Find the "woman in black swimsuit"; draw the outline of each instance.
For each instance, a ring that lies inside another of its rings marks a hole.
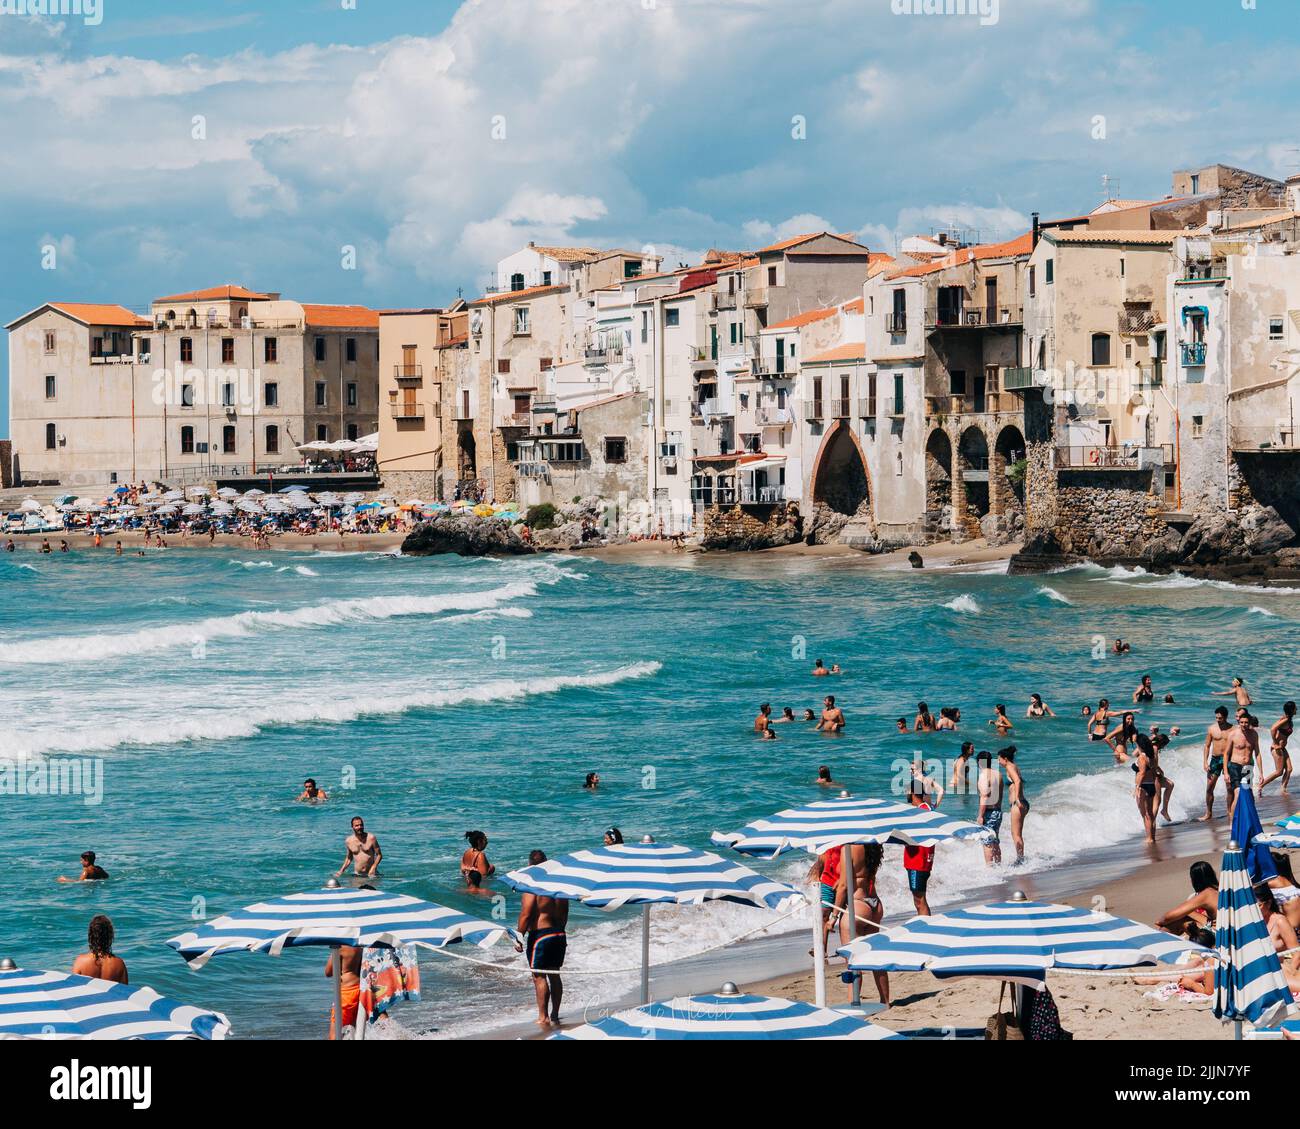
[[[1129,759],[1128,746],[1136,741],[1139,734],[1135,724],[1135,716],[1133,712],[1125,712],[1122,717],[1121,724],[1114,729],[1106,738],[1114,753],[1117,762],[1124,763]]]
[[[1295,701],[1287,701],[1283,708],[1283,716],[1271,728],[1272,743],[1271,751],[1275,761],[1275,771],[1261,781],[1258,790],[1259,795],[1267,784],[1278,778],[1282,779],[1282,793],[1288,792],[1292,768],[1288,747],[1288,741],[1294,730],[1294,717],[1297,709]]]
[[[1112,715],[1109,709],[1109,701],[1105,698],[1101,698],[1097,710],[1088,717],[1087,727],[1091,741],[1107,741],[1107,722]]]
[[[1148,843],[1155,843],[1156,814],[1159,774],[1158,753],[1150,738],[1142,734],[1135,734],[1135,762],[1132,768],[1136,775],[1134,793],[1138,809],[1143,821]]]
[[[1148,675],[1143,677],[1140,684],[1133,693],[1133,700],[1134,704],[1149,702],[1154,701],[1154,691],[1151,684],[1151,677]]]

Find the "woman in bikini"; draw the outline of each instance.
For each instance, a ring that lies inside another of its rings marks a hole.
[[[932,732],[936,728],[933,716],[928,709],[927,703],[923,701],[918,704],[918,711],[915,719],[914,728],[914,732]]]
[[[1296,882],[1289,857],[1279,851],[1272,851],[1271,856],[1278,874],[1267,882],[1282,913],[1293,927],[1300,931],[1300,887]]]
[[[1300,940],[1295,929],[1281,910],[1271,888],[1267,885],[1256,885],[1254,889],[1255,896],[1275,950],[1280,956],[1281,968],[1293,995],[1300,993],[1300,953],[1293,951],[1300,947]],[[1282,957],[1283,952],[1290,954]]]
[[[1004,736],[1014,728],[1013,724],[1006,713],[1006,708],[1004,704],[997,704],[995,707],[995,715],[989,722],[997,731],[999,736]]]
[[[1045,716],[1055,717],[1054,711],[1044,702],[1040,694],[1033,692],[1026,714],[1026,718],[1041,718]]]
[[[1105,738],[1112,749],[1117,763],[1126,763],[1129,759],[1129,745],[1136,742],[1139,733],[1135,724],[1135,716],[1133,712],[1126,712],[1122,715],[1121,724],[1108,734]]]
[[[1134,796],[1143,822],[1146,835],[1146,842],[1155,843],[1156,814],[1158,787],[1158,753],[1150,738],[1143,734],[1137,734],[1135,738],[1135,754],[1134,765],[1135,779]]]
[[[1087,718],[1086,724],[1090,739],[1094,741],[1103,741],[1107,740],[1108,721],[1115,715],[1110,711],[1108,698],[1101,698],[1097,710],[1084,716]]]
[[[485,851],[489,841],[485,833],[479,830],[465,832],[464,837],[469,845],[463,854],[460,866],[461,873],[471,885],[478,886],[482,880],[495,874],[495,866],[488,861]]]
[[[1024,857],[1023,825],[1030,808],[1025,791],[1023,778],[1019,768],[1015,763],[1016,747],[1012,745],[1000,750],[997,755],[1000,763],[1007,776],[1012,838],[1016,853],[1016,865],[1022,864]]]
[[[1262,794],[1264,787],[1275,779],[1281,778],[1282,782],[1281,792],[1288,793],[1292,768],[1288,748],[1288,741],[1294,730],[1294,717],[1297,709],[1295,701],[1287,701],[1283,708],[1283,716],[1271,728],[1272,743],[1271,750],[1275,763],[1275,771],[1261,781],[1256,794]]]
[[[877,889],[876,878],[883,859],[883,847],[878,843],[855,844],[850,847],[850,859],[854,880],[854,917],[852,931],[854,937],[877,932],[885,911]],[[889,1005],[889,988],[888,973],[876,971],[873,975],[882,1004]],[[847,904],[847,877],[841,873],[834,903],[840,907]]]
[[[1170,910],[1155,922],[1156,928],[1190,937],[1198,929],[1213,929],[1216,923],[1219,892],[1219,880],[1211,864],[1201,860],[1191,864],[1189,875],[1193,892],[1192,897]]]

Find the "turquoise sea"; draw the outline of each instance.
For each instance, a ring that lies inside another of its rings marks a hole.
[[[340,864],[350,816],[361,813],[384,847],[381,887],[511,919],[518,908],[503,882],[473,897],[458,882],[463,831],[483,828],[499,872],[522,864],[534,846],[553,854],[597,844],[605,827],[705,847],[711,833],[820,795],[812,781],[821,762],[857,794],[888,795],[913,750],[947,761],[966,736],[985,749],[1001,745],[987,724],[995,702],[1007,703],[1033,808],[1027,824],[1028,870],[1053,869],[1139,833],[1129,773],[1085,738],[1079,707],[1104,695],[1125,702],[1145,672],[1179,704],[1150,707],[1140,723],[1184,727],[1167,767],[1177,784],[1175,814],[1200,811],[1199,743],[1219,691],[1240,673],[1269,725],[1296,688],[1300,594],[1090,567],[1046,576],[868,570],[835,558],[671,557],[645,565],[563,556],[505,561],[180,549],[119,558],[90,550],[41,558],[29,547],[0,559],[0,758],[79,757],[102,765],[103,797],[0,795],[7,833],[0,844],[0,953],[27,967],[65,968],[84,947],[87,920],[110,914],[133,982],[228,1013],[238,1037],[320,1036],[330,999],[321,950],[223,956],[194,973],[162,942],[207,915],[320,884]],[[432,954],[422,955],[424,999],[397,1014],[409,1033],[469,1034],[529,1016],[531,991],[525,979]],[[657,962],[705,950],[765,924],[761,911],[717,906],[656,911],[653,956]],[[630,969],[639,959],[639,916],[575,911],[569,952],[572,970]],[[758,704],[813,706],[833,691],[850,720],[846,735],[826,738],[802,723],[780,726],[777,742],[758,742],[750,729]],[[951,901],[989,879],[976,846],[942,849],[932,900]],[[922,701],[964,711],[958,734],[897,737],[892,722]],[[573,1008],[625,991],[633,975],[572,978]],[[85,849],[96,850],[111,882],[59,886]],[[900,861],[889,855],[881,888],[888,910],[906,907]],[[308,774],[333,796],[319,808],[294,802]],[[1042,692],[1058,718],[1024,721],[1029,692]],[[798,879],[809,860],[787,856],[755,866]],[[844,667],[838,678],[810,678],[817,657]],[[1132,654],[1116,658],[1105,647],[1118,634],[1133,642]],[[595,795],[581,789],[585,772],[598,770],[605,784]],[[974,814],[973,798],[955,796],[943,807]],[[475,958],[510,962],[505,945]]]

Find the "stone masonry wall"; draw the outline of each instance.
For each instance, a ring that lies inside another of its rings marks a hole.
[[[797,503],[770,507],[756,506],[705,509],[700,525],[705,548],[760,548],[791,543],[798,535],[799,517]]]
[[[1157,471],[1116,471],[1062,470],[1057,473],[1055,533],[1064,552],[1096,557],[1138,556],[1149,543],[1165,534],[1169,529],[1160,514],[1164,507]]]
[[[428,502],[441,501],[439,489],[440,472],[430,471],[388,471],[384,472],[382,479],[382,490],[393,494],[401,503],[416,498]]]

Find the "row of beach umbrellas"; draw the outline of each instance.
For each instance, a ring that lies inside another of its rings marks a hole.
[[[721,993],[656,1004],[649,1001],[649,910],[655,904],[693,905],[721,899],[783,912],[806,900],[802,892],[713,853],[649,840],[568,854],[506,875],[512,888],[608,909],[643,906],[642,1006],[559,1036],[566,1038],[883,1038],[893,1034],[825,1006],[824,984],[814,1005],[739,994],[729,985]],[[840,948],[852,972],[925,969],[940,977],[979,976],[1043,986],[1048,969],[1117,969],[1176,962],[1183,954],[1200,950],[1182,938],[1098,911],[1017,899],[912,920]],[[463,942],[488,947],[510,932],[504,927],[410,896],[341,888],[333,879],[327,889],[273,899],[207,922],[167,943],[197,969],[219,954],[254,951],[277,955],[288,945],[417,945],[437,949]],[[1259,828],[1252,797],[1243,789],[1234,815],[1233,840],[1224,856],[1218,921],[1215,1014],[1224,1019],[1271,1027],[1296,1011],[1250,887],[1249,860]],[[985,835],[978,825],[890,801],[858,800],[847,795],[782,812],[713,839],[745,854],[771,857],[795,848],[813,853],[865,843],[898,843],[921,846]],[[5,973],[0,973],[0,1035],[32,1033],[33,998],[57,983],[24,973],[12,1008]],[[161,1032],[179,1015],[189,1024],[189,1037],[220,1038],[229,1026],[218,1013],[177,1011],[184,1006],[160,998],[151,1002]],[[179,1037],[173,1032],[108,1037]],[[814,937],[821,937],[820,915],[814,912]],[[100,1005],[85,1004],[88,1022]],[[817,945],[816,969],[825,964]]]

